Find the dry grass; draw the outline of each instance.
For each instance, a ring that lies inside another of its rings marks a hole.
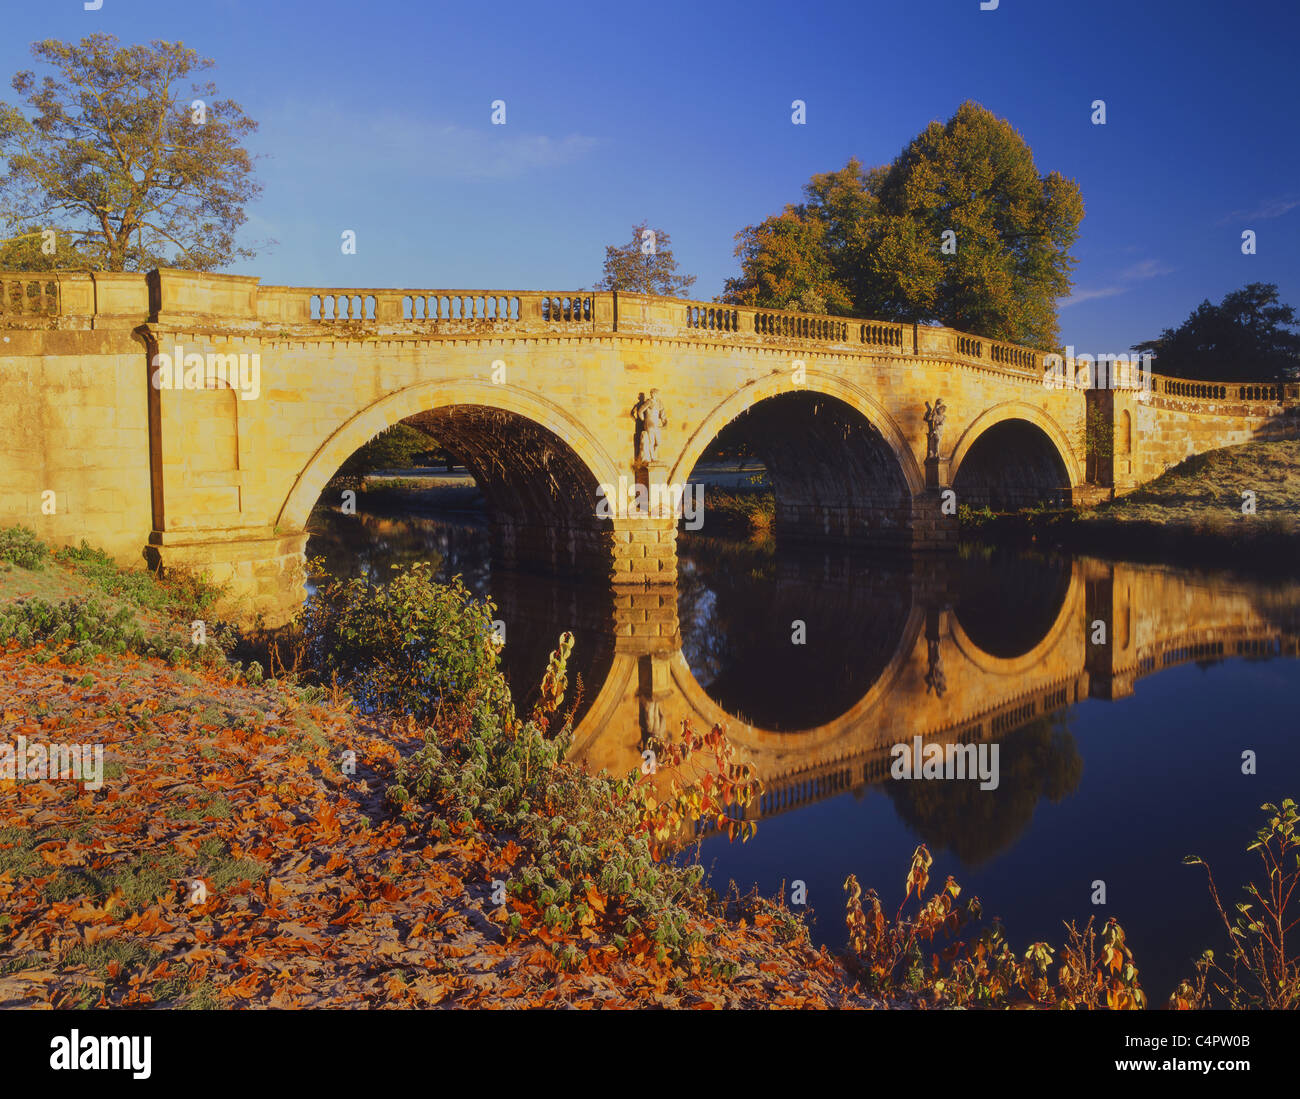
[[[1246,534],[1252,526],[1300,534],[1300,441],[1288,440],[1250,443],[1211,451],[1187,459],[1131,494],[1081,513],[1082,521],[1150,522],[1183,526],[1206,533]],[[1255,493],[1255,515],[1242,514],[1243,492]]]

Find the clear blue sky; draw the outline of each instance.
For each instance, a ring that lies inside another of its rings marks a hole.
[[[99,29],[129,42],[178,38],[218,63],[212,78],[256,120],[263,195],[251,210],[246,236],[280,242],[255,261],[229,268],[275,284],[573,290],[599,278],[605,244],[625,242],[639,219],[669,231],[681,270],[698,276],[692,295],[710,299],[736,269],[733,234],[799,197],[810,174],[839,167],[853,154],[869,164],[886,163],[929,121],[946,119],[969,97],[1011,121],[1031,144],[1040,172],[1056,169],[1080,183],[1085,203],[1074,299],[1061,309],[1063,339],[1083,351],[1116,352],[1181,321],[1196,304],[1252,281],[1277,282],[1285,300],[1300,307],[1300,94],[1300,11],[1293,0],[1094,0],[1004,0],[989,13],[970,0],[613,4],[418,3],[377,0],[104,0],[101,11],[84,12],[81,0],[5,4],[0,95],[14,103],[7,77],[34,64],[27,47],[39,38],[76,39]],[[358,232],[358,255],[339,254],[343,229]],[[1258,255],[1241,255],[1241,230],[1258,233]],[[493,99],[507,101],[507,125],[489,124]],[[807,101],[807,126],[792,126],[790,104]],[[1091,102],[1106,100],[1108,124],[1091,124]]]

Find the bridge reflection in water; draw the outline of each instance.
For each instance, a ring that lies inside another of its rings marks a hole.
[[[597,664],[608,668],[576,727],[571,757],[618,775],[639,766],[647,737],[676,733],[685,719],[702,729],[723,722],[740,755],[756,767],[766,793],[742,815],[760,819],[875,784],[920,787],[890,780],[891,747],[914,739],[945,745],[1014,740],[1023,751],[1001,754],[1004,773],[1031,766],[1042,771],[1042,793],[1057,798],[1070,790],[1081,766],[1068,734],[1053,726],[1050,716],[1083,699],[1117,699],[1132,694],[1139,679],[1176,665],[1238,656],[1297,655],[1300,636],[1295,621],[1275,620],[1253,590],[1157,567],[1085,559],[1067,560],[993,556],[913,563],[909,569],[869,568],[831,560],[775,563],[760,601],[749,575],[711,567],[709,585],[695,582],[698,572],[685,568],[681,591],[615,595],[602,631],[579,627],[580,644],[599,635]],[[951,846],[968,863],[991,851],[958,833]],[[979,799],[978,783],[944,783],[971,788],[961,798]],[[802,623],[805,645],[792,641]],[[897,808],[909,818],[905,795]]]
[[[1298,654],[1300,591],[1287,592],[1159,566],[1005,553],[980,553],[890,565],[826,554],[774,555],[733,543],[695,537],[683,551],[678,586],[631,593],[556,578],[489,570],[482,521],[358,516],[344,521],[322,512],[310,552],[324,554],[327,573],[385,576],[391,563],[436,557],[442,575],[462,574],[472,589],[492,597],[507,628],[503,664],[521,709],[528,706],[559,632],[570,628],[578,639],[570,665],[570,701],[581,695],[571,757],[620,776],[639,766],[647,738],[679,733],[683,719],[702,729],[723,722],[740,755],[756,767],[766,793],[745,811],[750,818],[771,817],[837,795],[883,783],[900,817],[933,844],[944,843],[970,866],[1012,842],[1042,796],[1056,801],[1074,788],[1082,765],[1070,734],[1055,716],[1081,700],[1126,698],[1141,678],[1184,663]],[[937,744],[1002,743],[1000,788],[992,798],[973,783],[904,783],[889,779],[890,748],[918,737]]]
[[[1294,699],[1300,668],[1293,660],[1300,640],[1300,584],[1254,582],[1184,569],[1006,553],[913,560],[907,568],[870,563],[862,557],[787,556],[696,535],[683,543],[677,588],[636,594],[489,568],[488,531],[481,519],[347,517],[321,512],[310,552],[325,554],[328,573],[386,577],[390,564],[429,559],[496,602],[508,633],[502,661],[521,708],[527,708],[560,630],[575,631],[569,701],[582,689],[572,753],[589,767],[622,774],[638,766],[646,737],[675,733],[686,717],[700,727],[724,721],[740,752],[755,764],[767,791],[747,813],[766,822],[747,846],[705,835],[701,856],[719,890],[731,879],[769,894],[797,878],[807,883],[816,942],[843,947],[842,882],[849,871],[897,901],[911,847],[924,841],[935,856],[935,881],[950,873],[1002,915],[1020,950],[1033,941],[1062,942],[1062,920],[1117,915],[1138,953],[1144,987],[1160,1003],[1206,947],[1221,945],[1216,915],[1200,878],[1181,864],[1186,853],[1204,854],[1231,891],[1257,869],[1244,848],[1259,825],[1259,803],[1295,795],[1300,766]],[[938,744],[999,745],[999,786],[986,792],[977,781],[905,782],[889,777],[890,747],[916,737]],[[1094,907],[1092,882],[1106,880],[1110,908]],[[1258,774],[1242,774],[1243,749],[1257,753]],[[792,643],[800,622],[806,644]]]

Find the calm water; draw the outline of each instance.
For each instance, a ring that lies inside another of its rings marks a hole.
[[[925,842],[934,856],[932,882],[951,875],[1003,922],[1017,950],[1038,939],[1061,946],[1064,920],[1117,917],[1125,928],[1152,1005],[1160,1005],[1203,949],[1226,947],[1201,869],[1181,865],[1186,853],[1207,857],[1228,906],[1254,867],[1245,849],[1262,820],[1259,804],[1300,794],[1298,718],[1300,585],[1098,560],[980,553],[905,568],[837,555],[788,557],[763,548],[682,535],[679,587],[653,617],[677,623],[666,630],[597,587],[517,574],[491,575],[486,527],[474,516],[392,519],[317,512],[308,549],[335,575],[384,575],[392,563],[429,559],[496,603],[506,624],[505,671],[525,705],[561,630],[572,628],[578,638],[570,673],[581,678],[582,702],[573,751],[590,766],[623,772],[638,764],[645,733],[721,721],[765,782],[757,836],[744,846],[708,835],[698,851],[719,890],[730,881],[771,894],[804,881],[818,942],[843,947],[843,882],[850,871],[895,909],[914,847]],[[982,791],[977,781],[900,781],[889,777],[890,747],[920,735],[928,742],[998,745],[998,787]],[[1242,752],[1255,752],[1257,774],[1242,774]],[[1106,905],[1090,903],[1095,881],[1105,882]],[[1106,623],[1106,644],[1090,642],[1097,620]]]

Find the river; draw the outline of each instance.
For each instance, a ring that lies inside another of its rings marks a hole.
[[[573,752],[591,768],[625,772],[639,764],[646,734],[720,721],[764,782],[756,836],[743,845],[706,832],[697,849],[715,887],[776,893],[803,884],[815,940],[837,950],[845,944],[843,882],[849,873],[879,892],[887,913],[898,907],[913,847],[925,842],[933,856],[932,886],[951,875],[1001,921],[1015,950],[1039,940],[1061,947],[1065,922],[1116,917],[1123,925],[1152,1006],[1160,1006],[1205,947],[1223,956],[1227,944],[1200,868],[1182,865],[1188,853],[1208,859],[1228,910],[1258,861],[1245,850],[1262,821],[1261,803],[1300,795],[1298,717],[1300,584],[1186,569],[965,547],[955,558],[888,563],[837,552],[787,555],[768,545],[682,533],[677,591],[634,600],[597,585],[491,570],[485,518],[472,510],[394,517],[316,510],[307,554],[323,559],[317,574],[384,576],[391,565],[425,559],[495,603],[506,634],[502,664],[520,705],[526,707],[560,631],[574,631],[570,700],[581,686]],[[996,759],[996,780],[892,777],[918,737],[940,745],[972,744],[986,764]]]

